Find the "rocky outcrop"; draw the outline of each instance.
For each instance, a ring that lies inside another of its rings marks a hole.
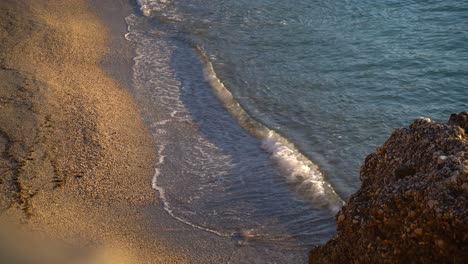
[[[396,129],[382,147],[367,157],[360,173],[362,186],[336,216],[338,234],[324,245],[313,248],[309,255],[309,263],[468,263],[468,112],[451,115],[448,124],[441,124],[426,118],[420,118],[407,128]]]

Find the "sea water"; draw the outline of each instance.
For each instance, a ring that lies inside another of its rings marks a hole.
[[[153,183],[167,212],[176,219],[196,228],[229,238],[243,246],[255,247],[261,259],[262,252],[280,251],[289,260],[304,261],[305,253],[312,245],[323,243],[335,234],[334,214],[359,187],[359,168],[366,156],[385,141],[393,129],[407,125],[422,115],[444,122],[451,113],[468,109],[468,1],[399,1],[385,0],[361,1],[191,0],[139,0],[138,12],[127,17],[129,32],[125,37],[135,44],[136,52],[133,79],[157,145],[158,157]],[[275,261],[282,262],[279,256]]]

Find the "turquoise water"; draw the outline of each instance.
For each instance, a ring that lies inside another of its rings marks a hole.
[[[233,239],[244,247],[252,246],[260,259],[274,255],[278,264],[283,259],[304,261],[305,252],[312,245],[325,242],[335,233],[334,215],[339,208],[360,186],[359,169],[364,159],[386,140],[393,129],[407,125],[422,115],[444,123],[451,113],[468,110],[468,1],[395,1],[385,0],[363,1],[189,0],[170,1],[140,0],[141,11],[128,17],[129,33],[125,36],[136,45],[134,85],[147,105],[145,115],[158,145],[159,158],[152,186],[160,193],[165,210],[175,218],[195,228]]]
[[[245,108],[253,115],[269,126],[278,130],[288,137],[324,169],[339,193],[347,197],[359,187],[358,177],[360,164],[369,153],[384,142],[394,128],[405,126],[421,115],[445,122],[451,113],[465,110],[468,106],[468,1],[395,1],[383,0],[361,1],[250,1],[178,1],[176,6],[188,31],[210,54],[218,74]]]

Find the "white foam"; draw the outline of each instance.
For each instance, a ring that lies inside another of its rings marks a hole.
[[[148,17],[152,17],[153,16],[157,13],[163,17],[173,20],[177,21],[181,21],[182,20],[175,10],[174,6],[172,4],[172,0],[138,0],[138,3],[142,12],[144,16]]]
[[[154,135],[158,144],[158,158],[151,183],[153,188],[157,191],[164,210],[173,218],[189,226],[221,236],[228,237],[232,235],[224,233],[193,223],[185,219],[184,215],[172,208],[170,201],[174,198],[170,189],[162,188],[161,174],[165,172],[166,153],[172,145],[165,146],[173,140],[166,125],[178,125],[183,128],[187,125],[175,122],[191,122],[192,118],[189,111],[185,107],[180,97],[181,84],[169,66],[171,62],[171,56],[175,48],[165,42],[164,38],[156,38],[140,27],[138,22],[147,18],[132,15],[127,18],[129,32],[125,36],[127,40],[137,43],[133,80],[136,88],[141,87],[148,87],[152,88],[151,98],[162,111],[158,111],[157,121],[152,124]],[[309,193],[317,193],[317,200],[328,195],[328,187],[334,193],[333,189],[324,181],[321,174],[313,174],[314,168],[296,149],[285,143],[280,135],[260,124],[248,116],[229,91],[217,77],[211,64],[208,62],[207,78],[218,93],[226,107],[236,119],[245,121],[238,121],[241,125],[255,135],[263,140],[265,150],[272,154],[272,158],[286,171],[288,181],[309,189]],[[232,164],[232,158],[222,153],[215,145],[205,138],[201,137],[194,137],[187,148],[181,146],[184,150],[197,152],[192,159],[184,160],[178,166],[183,166],[182,171],[204,180],[207,184],[200,186],[200,189],[207,188],[219,183],[215,179],[228,174]],[[152,7],[151,3],[165,4],[169,1],[160,1],[138,0],[145,16],[152,16],[157,9]],[[332,206],[331,199],[323,199]],[[204,148],[196,148],[196,144],[203,145]],[[217,166],[217,168],[208,168],[200,165],[207,166]],[[187,200],[198,197],[196,193]],[[318,169],[314,169],[319,173]]]
[[[276,162],[283,171],[286,176],[287,181],[296,185],[296,190],[306,195],[311,197],[314,202],[322,206],[328,206],[328,208],[334,212],[337,212],[344,203],[335,192],[331,186],[325,180],[317,165],[316,165],[309,160],[288,142],[284,142],[284,139],[280,135],[273,131],[269,131],[268,136],[262,140],[262,148],[271,154],[272,159]]]
[[[157,5],[159,1],[149,0],[138,0],[138,4],[140,5],[140,9],[146,17],[147,16],[151,16],[153,11],[157,9]]]
[[[143,91],[142,87],[151,87],[151,100],[155,102],[161,111],[158,111],[158,120],[151,124],[152,131],[158,145],[157,156],[158,159],[155,165],[154,174],[151,181],[152,188],[157,191],[164,210],[173,218],[189,226],[221,236],[229,237],[232,234],[225,234],[209,228],[195,224],[177,215],[173,210],[169,201],[169,195],[159,182],[167,156],[165,153],[167,144],[172,141],[167,125],[182,122],[191,122],[192,117],[184,105],[180,97],[181,91],[181,83],[177,79],[170,67],[171,58],[174,47],[165,43],[163,39],[156,39],[145,29],[139,30],[139,23],[146,18],[131,15],[126,18],[129,32],[125,35],[126,39],[136,43],[136,55],[134,58],[133,75],[134,89]],[[228,162],[230,158],[219,155],[213,155],[209,152],[219,152],[215,145],[202,137],[198,137],[193,140],[194,144],[199,144],[212,149],[206,152],[204,149],[196,149],[197,155],[189,161],[195,163],[184,168],[196,175],[197,171],[191,171],[191,167],[195,168],[199,168],[201,163],[218,164],[227,168],[224,161]],[[156,4],[166,4],[170,1],[161,1],[139,0],[139,3],[145,16],[153,16],[152,12],[159,10]],[[213,169],[211,174],[207,175],[200,175],[200,177],[219,177],[227,174],[220,168],[218,169]],[[195,199],[196,195],[192,197],[188,197],[188,200]],[[186,166],[186,164],[180,164],[180,166]],[[219,160],[215,161],[216,156]]]
[[[152,188],[156,190],[159,194],[159,197],[163,205],[164,210],[172,217],[177,220],[183,223],[192,227],[212,233],[218,235],[218,236],[229,237],[232,235],[223,233],[201,226],[192,223],[180,217],[176,216],[171,208],[169,203],[166,197],[165,189],[159,186],[158,185],[158,180],[157,180],[160,175],[160,171],[159,167],[163,164],[165,156],[162,154],[165,148],[165,145],[162,145],[158,151],[159,159],[157,165],[158,166],[155,170],[152,180]]]
[[[275,131],[270,129],[254,119],[249,115],[237,101],[229,90],[218,77],[211,62],[206,54],[201,48],[196,47],[204,63],[204,71],[206,79],[214,90],[219,100],[223,103],[225,107],[237,121],[241,126],[253,135],[262,140],[262,146],[264,150],[271,154],[271,156],[283,171],[286,176],[287,181],[296,185],[297,191],[311,197],[313,202],[321,206],[326,206],[335,213],[345,203],[334,190],[330,184],[326,182],[323,175],[317,166],[300,152],[292,143]]]
[[[160,125],[164,125],[170,122],[172,120],[166,119],[165,120],[157,121],[159,122],[154,122],[151,126],[151,127],[155,127]]]

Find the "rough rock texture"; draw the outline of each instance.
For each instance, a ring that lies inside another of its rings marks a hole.
[[[448,125],[434,122],[427,118],[420,118],[407,128],[396,129],[383,146],[367,157],[360,173],[362,184],[360,190],[351,197],[348,203],[336,216],[338,234],[324,245],[313,248],[309,256],[309,263],[468,263],[468,119],[468,112],[451,115]]]

